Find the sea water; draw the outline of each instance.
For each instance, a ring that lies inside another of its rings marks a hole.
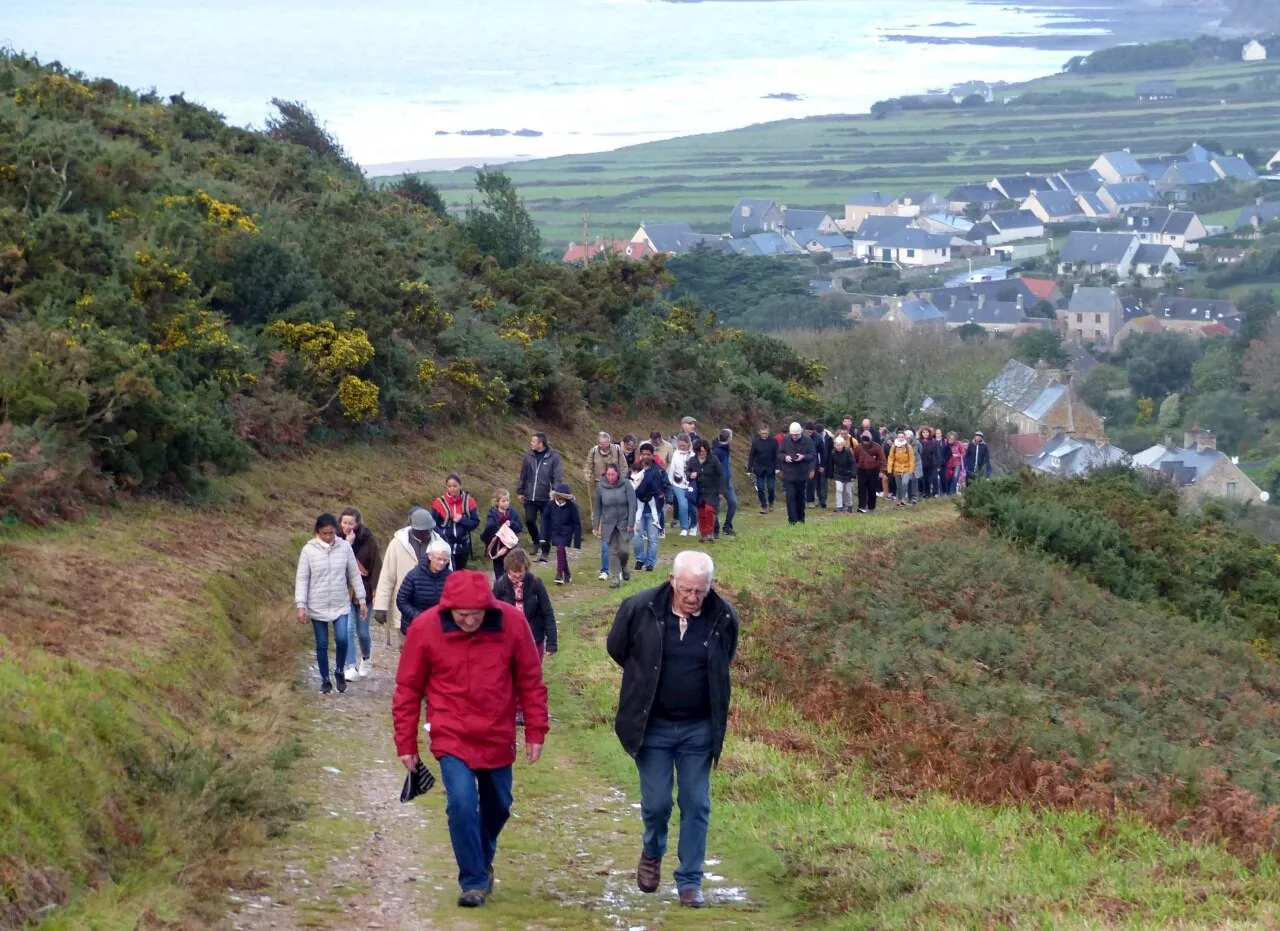
[[[639,142],[822,113],[863,112],[876,100],[971,80],[1018,80],[1057,70],[1072,52],[886,42],[888,33],[959,36],[1038,34],[1048,21],[1042,13],[955,0],[747,0],[673,3],[654,0],[243,0],[41,0],[11,5],[0,19],[0,43],[74,69],[166,95],[182,92],[242,125],[263,125],[273,97],[307,102],[362,166],[422,159],[502,159],[604,150]],[[537,137],[463,137],[458,130],[533,130]],[[771,94],[797,95],[798,100],[768,99]]]

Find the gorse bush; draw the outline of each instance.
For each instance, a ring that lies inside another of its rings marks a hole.
[[[580,268],[539,263],[539,236],[509,180],[499,172],[480,172],[476,200],[458,221],[445,216],[437,192],[418,182],[377,189],[364,179],[338,143],[303,105],[280,100],[265,133],[241,129],[179,95],[163,100],[12,53],[0,53],[0,422],[11,439],[41,434],[108,481],[60,485],[79,490],[58,495],[37,469],[7,468],[0,506],[37,518],[72,510],[88,489],[199,489],[207,471],[241,469],[255,452],[278,455],[316,434],[401,430],[507,412],[569,421],[587,405],[637,401],[689,405],[737,419],[775,406],[802,407],[820,384],[821,371],[781,345],[765,352],[689,304],[673,305],[662,300],[672,281],[662,256],[638,264],[605,259]],[[0,440],[0,450],[18,461],[39,462],[29,441],[19,449]]]
[[[1026,472],[969,487],[961,504],[963,515],[987,522],[997,534],[1060,558],[1082,570],[1093,581],[1121,597],[1143,602],[1157,602],[1196,621],[1221,624],[1243,637],[1273,639],[1280,636],[1280,549],[1225,523],[1222,513],[1208,508],[1202,515],[1185,511],[1176,492],[1127,468],[1115,468],[1065,482]]]

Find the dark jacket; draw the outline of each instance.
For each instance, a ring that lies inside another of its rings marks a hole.
[[[352,546],[361,573],[366,595],[366,603],[371,606],[377,588],[382,566],[381,553],[375,537],[365,525],[361,524],[357,529],[355,540]]]
[[[872,441],[866,444],[859,443],[854,452],[857,468],[861,471],[873,471],[881,473],[887,471],[887,460],[883,449],[878,442]]]
[[[540,579],[531,573],[525,573],[523,610],[536,644],[546,640],[546,652],[555,653],[558,649],[558,635],[555,615],[551,600],[544,584]],[[494,594],[497,599],[508,604],[515,605],[514,586],[509,577],[504,575],[494,584]]]
[[[656,460],[649,468],[645,470],[639,484],[635,489],[635,494],[637,501],[646,504],[654,500],[665,501],[665,497],[670,484],[664,468],[658,465]]]
[[[761,438],[758,436],[753,439],[749,453],[747,469],[751,474],[762,475],[776,472],[778,468],[778,442],[772,437]]]
[[[623,748],[634,757],[641,747],[659,682],[666,621],[672,596],[670,582],[630,597],[620,606],[607,639],[608,654],[623,671],[615,728]],[[735,610],[712,590],[704,601],[702,610],[709,620],[709,685],[713,732],[712,759],[718,763],[726,733],[731,691],[730,666],[736,653],[739,625]]]
[[[438,573],[433,573],[424,565],[419,565],[408,573],[401,585],[396,597],[396,605],[400,615],[400,627],[402,632],[406,632],[417,617],[439,603],[442,596],[446,580],[453,570],[447,565]]]
[[[834,442],[832,437],[824,431],[823,433],[815,433],[811,438],[814,446],[816,462],[816,467],[830,473],[831,463],[831,457],[834,450]]]
[[[540,459],[532,450],[528,451],[523,460],[517,487],[517,495],[530,501],[539,502],[549,501],[552,489],[564,482],[564,474],[563,463],[559,453],[548,447]]]
[[[436,531],[442,538],[450,546],[455,562],[462,558],[469,558],[472,553],[471,533],[481,525],[476,500],[464,490],[462,494],[462,517],[455,522],[443,497],[436,498],[432,506],[432,512],[437,524]]]
[[[549,501],[543,510],[542,542],[557,546],[571,546],[579,550],[582,545],[582,526],[579,509],[575,501],[571,500],[562,507]]]
[[[964,463],[967,476],[971,479],[980,476],[990,478],[991,474],[990,451],[988,444],[984,442],[980,444],[970,441],[964,456]]]
[[[481,535],[481,539],[486,548],[496,534],[503,522],[500,517],[497,507],[490,507]],[[508,508],[506,522],[517,535],[523,533],[524,527],[522,520],[514,508]]]
[[[802,434],[798,439],[788,435],[783,439],[779,453],[780,465],[783,480],[793,482],[806,481],[817,466],[815,446],[812,439]],[[799,461],[791,462],[786,461],[787,455],[803,457]]]
[[[939,470],[944,463],[943,451],[941,445],[935,440],[928,440],[930,441],[920,443],[921,451],[921,464],[924,469]]]
[[[689,474],[695,477],[696,485],[695,505],[700,507],[704,505],[717,506],[719,498],[724,492],[723,468],[714,454],[709,454],[705,462],[700,461],[695,457],[688,464]]]
[[[718,440],[711,443],[712,451],[722,467],[724,482],[726,486],[730,483],[732,477],[730,447],[729,443],[723,443]]]
[[[856,460],[852,451],[847,448],[840,450],[833,450],[831,462],[831,475],[834,480],[840,482],[852,482],[856,469]]]

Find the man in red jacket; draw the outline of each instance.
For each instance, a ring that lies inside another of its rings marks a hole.
[[[548,729],[547,690],[543,682],[541,665],[528,623],[520,609],[494,599],[484,572],[454,571],[446,583],[440,603],[415,619],[402,649],[393,704],[396,753],[410,772],[417,768],[420,708],[426,698],[430,728],[430,750],[438,761],[447,798],[447,816],[462,891],[457,904],[462,907],[480,907],[493,888],[493,863],[498,837],[508,818],[512,799],[512,768],[516,754],[516,701],[518,695],[524,714],[527,762],[538,761]]]

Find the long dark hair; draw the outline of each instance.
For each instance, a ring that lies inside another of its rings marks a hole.
[[[318,534],[321,529],[327,527],[333,527],[336,531],[339,527],[338,519],[330,513],[321,513],[316,519],[313,532]]]

